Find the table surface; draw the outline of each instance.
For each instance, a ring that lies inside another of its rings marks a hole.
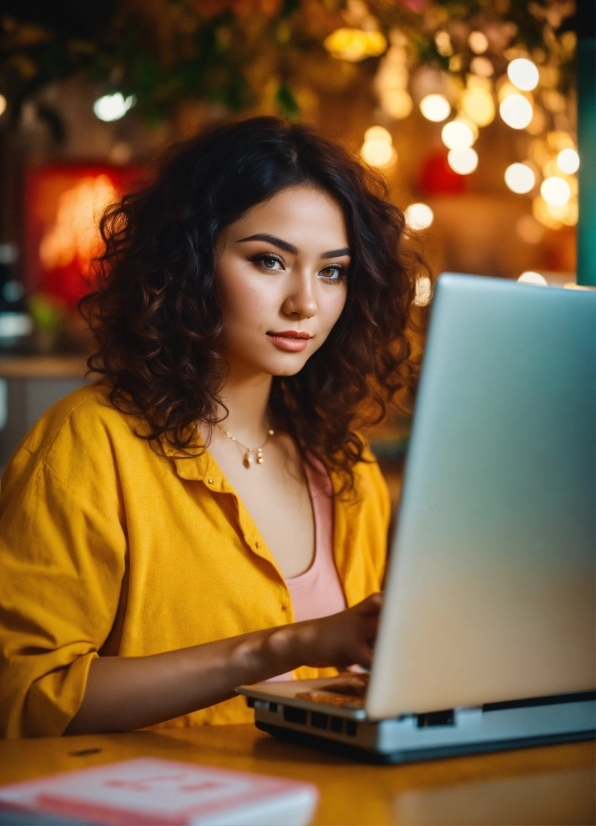
[[[276,740],[247,724],[118,734],[0,741],[0,776],[2,784],[139,756],[153,756],[309,781],[317,784],[322,797],[312,826],[384,826],[390,824],[474,825],[541,824],[595,824],[595,746],[594,741],[424,762],[400,766],[382,766],[359,763]]]

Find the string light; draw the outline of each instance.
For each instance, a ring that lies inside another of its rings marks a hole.
[[[478,162],[478,156],[476,152],[473,148],[468,147],[459,149],[451,149],[448,155],[448,164],[455,172],[461,175],[466,175],[472,173],[477,168]]]
[[[451,106],[445,96],[441,94],[428,94],[420,101],[420,109],[424,117],[433,122],[440,122],[445,120],[451,114]]]
[[[562,178],[554,176],[546,178],[542,183],[540,190],[542,197],[547,204],[554,206],[561,206],[567,203],[571,196],[571,190],[569,184]]]
[[[531,122],[533,115],[533,109],[532,105],[528,99],[522,95],[518,94],[509,94],[501,103],[499,108],[500,116],[505,123],[512,128],[520,130],[525,128]]]
[[[455,120],[446,124],[443,128],[441,134],[442,140],[446,147],[452,150],[457,150],[469,148],[475,143],[475,136],[471,127],[466,123],[460,120]]]
[[[531,167],[526,164],[520,163],[514,163],[507,167],[505,174],[505,182],[509,189],[515,193],[520,194],[524,194],[530,192],[533,188],[536,182],[535,174]]]
[[[540,78],[537,66],[531,61],[525,58],[516,58],[510,62],[507,68],[507,75],[510,81],[519,89],[523,91],[531,91],[537,87]]]
[[[407,226],[413,230],[424,230],[433,224],[434,216],[433,210],[427,204],[421,203],[413,203],[407,207],[404,213]]]
[[[579,155],[573,148],[565,148],[560,151],[557,156],[556,163],[560,170],[568,174],[572,174],[578,171],[579,165]]]

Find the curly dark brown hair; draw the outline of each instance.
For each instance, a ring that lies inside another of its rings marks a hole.
[[[411,245],[402,212],[389,202],[383,177],[365,167],[340,145],[325,139],[308,126],[271,117],[259,117],[216,126],[172,151],[151,185],[125,197],[107,210],[100,224],[106,251],[98,261],[97,288],[81,301],[80,309],[98,341],[98,349],[88,360],[89,369],[104,374],[111,384],[110,402],[124,412],[142,416],[149,426],[139,434],[161,452],[166,441],[185,457],[204,449],[196,442],[197,420],[212,424],[223,419],[219,394],[224,383],[220,350],[224,322],[214,286],[216,242],[222,230],[251,208],[290,186],[308,184],[330,195],[343,211],[352,255],[345,308],[328,338],[295,376],[273,378],[270,406],[271,422],[291,435],[307,462],[307,451],[344,479],[344,489],[352,488],[354,464],[363,460],[364,443],[356,430],[381,420],[398,392],[413,385],[417,373],[407,333],[418,274],[427,268],[418,250]]]

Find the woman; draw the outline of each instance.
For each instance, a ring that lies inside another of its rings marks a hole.
[[[304,127],[269,117],[215,127],[175,152],[152,185],[111,208],[101,222],[105,244],[97,290],[81,303],[99,346],[89,366],[104,375],[102,381],[74,393],[50,409],[20,445],[4,475],[0,511],[1,605],[0,730],[9,736],[116,731],[159,725],[174,726],[250,721],[251,713],[233,687],[282,675],[321,676],[352,664],[369,665],[379,610],[389,512],[387,493],[378,468],[355,427],[382,415],[385,404],[410,377],[405,326],[413,296],[417,261],[405,252],[403,215],[385,200],[380,182],[342,149]]]

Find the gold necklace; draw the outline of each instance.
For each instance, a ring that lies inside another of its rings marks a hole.
[[[253,453],[257,455],[255,460],[257,464],[264,464],[263,449],[269,440],[270,437],[274,435],[275,431],[273,429],[269,429],[266,439],[260,447],[254,448],[248,447],[241,443],[232,435],[218,424],[217,427],[225,434],[227,438],[234,442],[245,451],[243,458],[243,464],[245,468],[250,469],[253,458]]]

